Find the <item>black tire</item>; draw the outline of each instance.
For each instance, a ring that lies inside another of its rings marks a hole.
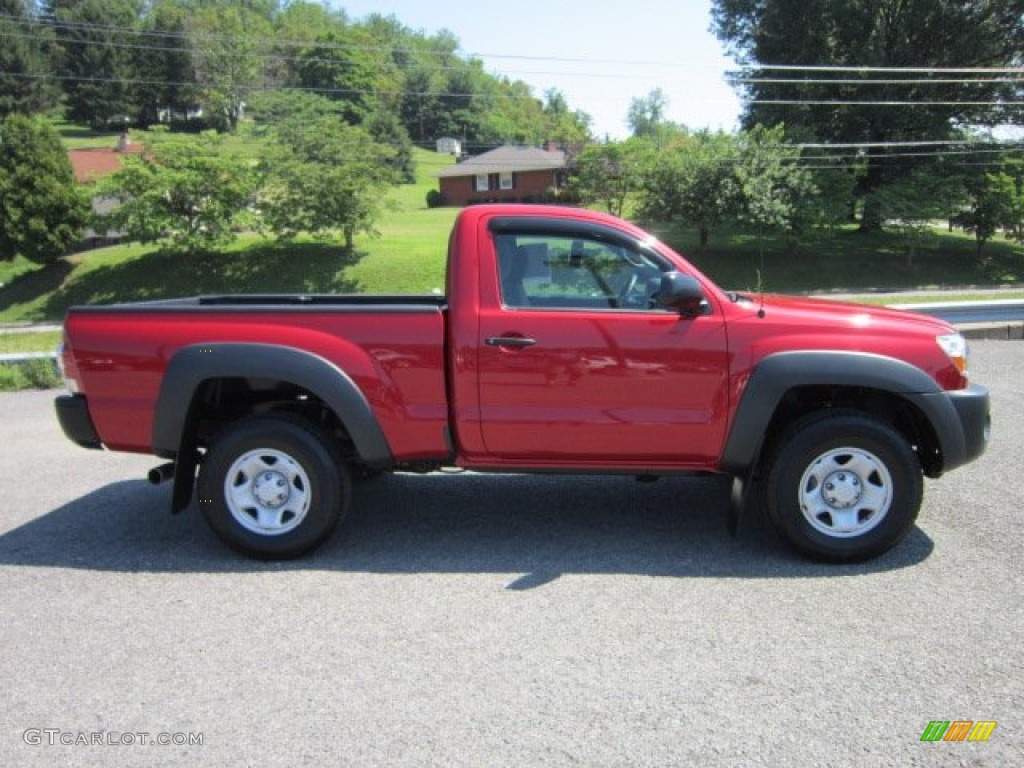
[[[797,549],[813,559],[830,562],[857,562],[875,557],[894,547],[911,529],[919,511],[923,493],[923,479],[919,460],[907,440],[887,424],[857,411],[836,411],[804,418],[788,428],[778,444],[766,479],[765,498],[768,515],[779,532]]]
[[[348,510],[351,486],[347,470],[330,443],[308,423],[297,417],[281,414],[252,416],[226,427],[215,437],[206,454],[198,481],[199,504],[208,523],[221,540],[234,550],[253,558],[266,560],[294,558],[311,551],[328,538]]]

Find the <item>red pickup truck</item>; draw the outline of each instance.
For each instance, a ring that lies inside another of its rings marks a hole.
[[[981,455],[990,432],[988,390],[968,382],[965,340],[944,322],[907,312],[790,297],[751,297],[722,291],[678,254],[627,222],[592,211],[544,206],[482,205],[461,212],[450,239],[446,296],[234,295],[72,308],[66,319],[62,364],[70,392],[55,401],[65,434],[79,445],[154,454],[169,461],[149,473],[153,482],[173,478],[172,510],[188,507],[194,495],[213,530],[234,549],[258,558],[298,557],[324,541],[347,512],[353,480],[382,471],[425,471],[454,467],[493,472],[627,473],[646,478],[679,473],[724,473],[734,478],[733,526],[744,506],[762,506],[783,536],[806,555],[827,561],[849,561],[876,556],[898,543],[915,521],[922,499],[922,476],[936,477]]]

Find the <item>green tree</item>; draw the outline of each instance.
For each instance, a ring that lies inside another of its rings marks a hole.
[[[31,114],[46,110],[56,105],[59,93],[52,78],[50,58],[52,52],[53,38],[50,28],[41,23],[33,11],[34,4],[23,0],[0,0],[0,69],[0,118],[12,113]]]
[[[800,167],[800,149],[783,146],[784,131],[781,126],[770,129],[759,126],[738,136],[738,154],[734,169],[738,197],[736,211],[738,220],[752,226],[760,235],[769,231],[797,234],[804,222],[811,218],[809,202],[815,197],[817,192],[810,173]]]
[[[133,81],[136,77],[134,54],[139,41],[132,31],[137,25],[141,10],[141,0],[65,0],[54,4],[55,19],[58,23],[57,43],[60,50],[60,73],[62,77],[68,115],[72,120],[84,123],[95,129],[103,129],[113,125],[125,125],[136,113]]]
[[[320,37],[314,45],[302,53],[296,67],[298,83],[301,87],[314,90],[338,102],[344,119],[352,125],[358,125],[377,109],[397,110],[402,94],[401,73],[384,51],[377,46],[369,35],[357,28],[350,28],[340,32],[330,32]]]
[[[337,102],[320,95],[311,92],[283,89],[254,92],[247,104],[247,114],[258,124],[264,127],[271,127],[287,121],[315,122],[325,117],[340,117],[341,107]]]
[[[635,137],[625,141],[590,144],[577,157],[572,182],[582,201],[588,204],[599,203],[613,215],[621,216],[628,200],[642,189],[645,173],[655,155],[654,146],[649,142]]]
[[[564,94],[556,89],[548,89],[545,93],[543,112],[546,119],[545,139],[553,141],[565,147],[571,147],[581,145],[590,139],[590,128],[591,120],[590,116],[579,110],[572,110]]]
[[[739,148],[735,137],[722,132],[714,133],[704,131],[696,134],[686,141],[664,149],[659,153],[657,162],[649,166],[644,176],[640,199],[640,213],[643,218],[667,221],[678,218],[698,227],[701,250],[707,246],[710,232],[724,222],[737,217],[741,191],[736,174],[736,166],[739,159]]]
[[[103,181],[98,188],[99,193],[116,199],[120,204],[100,222],[106,228],[125,232],[130,239],[145,243],[163,241],[167,250],[178,253],[205,252],[236,239],[238,230],[251,224],[250,205],[255,198],[260,178],[251,163],[224,152],[222,139],[209,132],[198,136],[176,137],[150,143],[145,156],[126,158],[125,168]]]
[[[138,83],[134,89],[134,100],[139,110],[139,122],[146,124],[159,120],[161,110],[169,110],[171,119],[176,115],[187,115],[189,110],[199,104],[199,92],[188,34],[188,10],[174,0],[160,0],[151,7],[144,20],[143,29],[154,36],[143,38],[147,41],[158,40],[158,44],[151,47],[143,46],[136,50],[135,64]]]
[[[627,123],[634,136],[654,138],[658,133],[659,128],[665,121],[665,114],[668,104],[667,98],[661,88],[656,88],[643,97],[634,97],[631,101],[627,115]]]
[[[10,260],[19,255],[39,263],[54,261],[79,239],[88,215],[88,202],[75,184],[70,162],[58,136],[47,120],[11,114],[0,123],[0,260]]]
[[[901,179],[891,182],[878,191],[882,206],[889,217],[888,226],[898,232],[907,243],[907,266],[913,266],[918,250],[933,238],[932,222],[937,219],[941,220],[949,214],[941,191],[949,185],[949,180],[927,169],[921,169]]]
[[[197,82],[201,85],[201,100],[211,125],[221,130],[234,131],[242,115],[245,102],[250,92],[262,86],[263,70],[263,57],[268,51],[273,32],[269,19],[241,4],[218,3],[209,6],[203,5],[191,13],[188,21]]]
[[[380,212],[384,189],[396,179],[390,164],[393,151],[376,143],[365,130],[331,118],[323,118],[314,123],[291,121],[279,127],[280,141],[277,151],[267,159],[266,183],[259,203],[266,223],[279,237],[290,238],[304,231],[326,239],[339,230],[342,234],[347,248],[352,249],[356,233],[374,233],[374,224]]]
[[[783,124],[809,128],[820,142],[873,143],[866,153],[859,191],[865,200],[862,229],[879,228],[885,216],[875,192],[890,181],[907,175],[923,161],[879,144],[909,140],[942,140],[956,137],[957,126],[1020,123],[1019,82],[1006,82],[1012,78],[939,75],[927,72],[779,72],[768,65],[832,66],[886,68],[965,68],[1018,66],[1024,54],[1024,0],[891,0],[713,0],[713,28],[749,76],[740,84],[746,99],[745,126]]]
[[[397,179],[402,183],[415,183],[415,163],[413,157],[413,145],[408,133],[397,115],[383,109],[378,109],[367,117],[362,126],[373,138],[377,143],[389,148],[392,153],[388,163],[395,172]]]
[[[966,230],[974,233],[977,245],[977,256],[981,257],[985,244],[1002,228],[1010,229],[1019,222],[1019,193],[1014,177],[1007,173],[1001,171],[971,178],[968,183],[968,189],[971,199],[971,206],[964,217],[964,225]]]
[[[449,132],[449,126],[445,124],[446,110],[441,100],[441,93],[447,87],[448,73],[466,65],[456,54],[458,40],[449,32],[443,30],[431,38],[413,36],[406,38],[401,48],[412,53],[402,66],[405,77],[402,99],[399,109],[402,120],[411,136],[419,142],[439,138]]]

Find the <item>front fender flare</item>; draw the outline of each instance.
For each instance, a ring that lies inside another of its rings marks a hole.
[[[936,433],[946,466],[955,466],[967,451],[963,429],[951,399],[926,372],[904,361],[870,353],[846,351],[795,351],[770,354],[757,365],[744,389],[736,409],[720,462],[722,470],[737,476],[746,474],[757,462],[772,418],[786,393],[795,388],[807,386],[828,386],[862,388],[884,391],[902,398],[922,412]]]

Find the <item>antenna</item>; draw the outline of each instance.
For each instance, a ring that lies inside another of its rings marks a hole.
[[[759,257],[759,269],[757,270],[758,282],[759,306],[757,314],[758,318],[763,319],[766,314],[764,306],[764,285],[765,255],[763,229],[763,224],[759,224],[758,229]]]

